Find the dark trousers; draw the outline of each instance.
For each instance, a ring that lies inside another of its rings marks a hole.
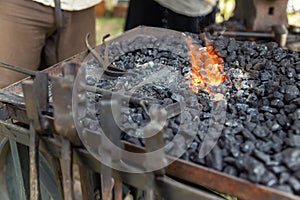
[[[217,7],[210,13],[208,15],[195,17],[191,17],[179,14],[173,11],[162,6],[153,0],[130,0],[126,21],[125,26],[125,31],[136,27],[141,25],[166,28],[179,31],[186,32],[198,33],[202,31],[205,27],[214,23],[215,23],[215,16],[217,11]]]
[[[41,69],[40,67],[48,67],[72,56],[82,51],[86,50],[85,41],[86,34],[90,32],[90,41],[91,45],[95,45],[95,12],[94,7],[79,11],[70,12],[66,11],[62,12],[63,18],[62,27],[58,33],[54,15],[54,8],[42,5],[31,0],[0,0],[0,61],[10,64],[34,70]],[[25,75],[0,68],[0,89],[25,77]]]

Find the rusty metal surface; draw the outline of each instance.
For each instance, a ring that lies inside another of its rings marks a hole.
[[[33,123],[31,123],[30,126],[30,141],[29,148],[30,168],[30,200],[38,200],[41,198],[40,187],[39,168],[39,137],[35,130],[33,126]]]
[[[64,66],[62,70],[64,79],[52,79],[53,95],[52,93],[53,99],[53,105],[54,123],[56,131],[63,136],[69,139],[72,143],[72,145],[81,146],[81,142],[77,134],[77,131],[74,123],[73,116],[73,109],[73,94],[74,83],[74,81],[81,66],[79,62],[71,61],[64,62]],[[85,77],[85,73],[84,75],[83,77]]]
[[[70,141],[64,138],[60,141],[62,141],[62,145],[60,162],[62,171],[63,188],[64,196],[64,200],[72,200],[74,199],[73,180],[73,169],[72,167],[73,163],[72,154],[72,150]]]
[[[21,107],[11,104],[6,104],[6,109],[5,107],[7,114],[7,115],[9,118],[10,119],[17,119],[19,123],[20,122],[25,124],[29,124],[29,121],[28,116],[27,116],[25,107],[21,106]]]
[[[32,80],[28,80],[23,82],[23,89],[25,98],[26,106],[26,112],[29,119],[33,124],[34,128],[39,131],[43,130],[42,129],[40,118],[40,112],[38,106],[38,102],[39,100],[35,94],[35,85],[33,81]]]
[[[299,200],[300,197],[283,192],[270,188],[260,185],[254,184],[242,179],[230,176],[226,174],[201,166],[180,160],[178,160],[167,167],[167,173],[178,178],[183,180],[187,180],[195,184],[204,186],[211,189],[238,197],[238,199],[251,200],[255,199],[256,200]]]
[[[124,199],[122,197],[123,192],[122,194],[122,181],[119,179],[114,179],[114,199],[116,200],[120,200]]]
[[[163,177],[159,177],[158,180],[158,189],[164,200],[165,199],[169,199],[176,200],[186,199],[187,195],[189,198],[189,200],[199,200],[197,199],[206,200],[221,200],[225,198],[219,197],[217,196],[205,191],[199,190],[195,188],[187,186],[177,181],[171,179],[171,178],[165,176]]]
[[[146,170],[151,169],[160,169],[156,171],[153,174],[161,176],[165,174],[165,171],[163,166],[166,161],[166,156],[164,151],[160,151],[163,149],[164,143],[164,138],[163,138],[165,131],[166,130],[162,127],[161,122],[166,120],[167,116],[167,111],[168,110],[155,108],[156,109],[151,109],[149,112],[151,120],[150,124],[144,130],[145,135],[146,137],[145,144],[145,148],[146,152],[152,152],[156,151],[158,152],[154,155],[156,156],[149,157],[145,157],[145,161],[146,165],[145,166]],[[153,133],[157,133],[154,136]],[[148,182],[150,184],[151,184],[149,180]],[[152,189],[153,187],[154,183],[153,185],[152,183]]]
[[[272,200],[276,199],[281,200],[300,200],[300,197],[274,189],[260,185],[251,183],[251,182],[219,172],[215,170],[202,166],[198,165],[179,159],[175,161],[172,157],[168,157],[168,159],[173,159],[174,161],[172,164],[166,167],[166,174],[180,179],[191,183],[197,185],[202,186],[237,197],[238,199],[247,200]],[[146,151],[138,147],[131,144],[125,142],[125,149],[129,151],[137,152],[141,153]]]

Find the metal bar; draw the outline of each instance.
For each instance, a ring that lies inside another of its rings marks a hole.
[[[146,153],[157,152],[154,157],[145,157],[145,170],[150,171],[157,169],[154,173],[147,173],[147,181],[146,188],[147,186],[146,195],[146,200],[155,200],[155,194],[158,195],[155,178],[157,175],[162,177],[165,173],[165,169],[164,171],[163,166],[165,160],[165,156],[164,151],[162,151],[164,144],[163,136],[164,132],[164,127],[161,126],[161,122],[164,122],[167,118],[167,112],[165,109],[161,109],[155,108],[157,109],[150,110],[149,114],[150,114],[151,121],[149,125],[144,128],[144,132],[146,137],[145,144]],[[160,200],[160,194],[158,198]]]
[[[23,176],[21,163],[20,158],[16,141],[9,139],[10,147],[12,155],[14,168],[15,174],[17,178],[18,176],[18,184],[15,186],[17,187],[19,192],[19,196],[20,200],[27,200],[28,198],[27,194],[26,196],[26,191],[25,184],[26,184]]]
[[[113,179],[115,180],[114,189],[114,200],[120,200],[124,199],[122,197],[122,181],[119,179]]]
[[[208,188],[227,194],[237,197],[238,199],[251,200],[255,199],[256,200],[300,200],[300,197],[273,189],[260,185],[254,184],[244,180],[231,176],[225,174],[217,171],[188,162],[181,160],[177,160],[167,167],[167,174],[189,182],[197,185],[201,185]]]
[[[72,143],[74,145],[80,146],[81,142],[77,134],[76,135],[76,130],[73,118],[72,101],[69,100],[72,99],[73,86],[73,82],[67,79],[62,79],[60,80],[53,80],[52,83],[52,89],[53,95],[52,93],[53,101],[53,109],[55,118],[54,119],[55,130],[62,136],[69,139]]]
[[[103,164],[101,172],[101,176],[102,184],[101,182],[102,190],[102,199],[105,200],[112,200],[112,191],[113,187],[112,174],[112,169],[104,165]]]
[[[29,119],[32,120],[33,125],[34,127],[37,131],[41,131],[42,129],[40,119],[40,111],[38,106],[39,104],[39,98],[38,100],[35,91],[35,86],[33,81],[31,80],[27,80],[29,81],[24,81],[22,86],[23,86],[24,95],[26,104],[26,112]]]
[[[13,104],[17,106],[24,107],[25,107],[25,102],[23,97],[17,95],[6,91],[2,89],[0,89],[0,102],[11,104]]]
[[[247,37],[264,38],[272,38],[275,36],[271,33],[257,32],[237,32],[226,31],[219,33],[224,36],[231,37]]]
[[[105,95],[100,103],[100,107],[102,111],[106,115],[101,115],[100,118],[101,125],[103,130],[103,134],[100,141],[101,141],[100,145],[99,152],[103,157],[106,165],[103,165],[101,170],[102,182],[102,198],[105,200],[112,200],[112,192],[114,183],[113,182],[112,171],[111,167],[113,166],[113,162],[118,162],[122,159],[119,151],[114,152],[111,148],[110,142],[111,142],[121,148],[120,130],[116,124],[115,119],[118,119],[118,117],[114,118],[111,107],[118,108],[120,100],[118,99],[111,100],[109,96]],[[115,109],[118,110],[120,109]],[[115,113],[118,114],[120,113]]]
[[[85,166],[81,165],[82,166],[79,166],[80,179],[82,195],[82,200],[89,200],[94,198],[94,184],[92,180],[91,179],[92,172]]]
[[[17,72],[28,75],[29,76],[35,76],[36,74],[36,72],[32,70],[30,70],[26,68],[14,66],[6,63],[0,62],[0,67],[11,70]]]
[[[39,137],[37,133],[36,133],[32,123],[31,121],[30,128],[30,134],[31,132],[30,139],[29,151],[30,161],[30,200],[38,200],[41,198],[40,189],[39,169]]]
[[[29,145],[30,133],[30,131],[29,130],[24,128],[7,122],[0,120],[0,135],[7,137],[12,140],[19,143],[23,144],[27,146]]]
[[[147,182],[146,183],[146,189],[145,200],[154,200],[155,198],[155,186],[154,177],[154,173],[147,173],[146,178]]]
[[[182,200],[182,199],[197,200],[201,199],[202,200],[220,200],[225,199],[212,193],[207,192],[203,190],[189,186],[186,185],[178,182],[170,178],[165,176],[162,176],[157,178],[157,184],[159,192],[162,195],[163,199]]]
[[[108,46],[105,47],[105,51],[104,60],[100,57],[97,51],[91,47],[88,41],[89,35],[88,33],[85,40],[86,46],[89,51],[97,61],[100,67],[102,67],[105,73],[108,74],[116,76],[120,75],[124,75],[126,72],[127,74],[126,70],[117,67],[109,63],[108,56]],[[102,43],[105,45],[105,42]]]
[[[165,109],[163,113],[163,111],[161,110],[156,110],[155,113],[150,113],[151,117],[151,121],[149,125],[144,130],[145,136],[149,136],[153,134],[155,134],[154,135],[150,137],[146,137],[145,142],[145,146],[146,152],[153,153],[151,152],[156,152],[154,156],[145,158],[145,167],[147,171],[152,171],[153,169],[157,170],[155,172],[156,175],[164,175],[165,171],[163,168],[166,160],[164,150],[163,152],[164,142],[163,136],[164,134],[164,128],[163,126],[162,128],[160,123],[165,121],[167,117],[167,113]]]
[[[41,73],[38,71],[36,71],[21,67],[17,66],[14,66],[6,63],[0,62],[0,68],[3,68],[17,72],[33,77],[34,77],[38,74],[36,73]],[[55,79],[53,80],[60,79],[60,77],[53,76],[49,76],[49,77],[50,80]],[[47,72],[47,70],[44,71]]]
[[[38,108],[40,112],[48,111],[49,107],[49,90],[48,83],[49,77],[47,73],[43,72],[37,72],[34,81],[34,93],[36,98],[38,98],[37,105],[36,105]]]
[[[73,184],[73,178],[72,159],[72,154],[71,145],[70,141],[64,138],[62,138],[62,142],[61,157],[60,161],[61,165],[63,182],[64,200],[72,200],[74,199]]]

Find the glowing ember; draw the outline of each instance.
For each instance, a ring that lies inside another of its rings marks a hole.
[[[190,86],[194,92],[198,92],[201,89],[208,92],[212,92],[210,88],[218,86],[223,83],[227,79],[223,72],[223,60],[217,55],[212,46],[210,46],[208,40],[205,39],[206,47],[200,47],[194,44],[193,43],[191,37],[186,37],[187,44],[189,49],[190,56],[191,70],[191,81]]]

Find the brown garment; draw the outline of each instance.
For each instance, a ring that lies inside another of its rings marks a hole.
[[[0,0],[0,62],[35,70],[48,67],[72,56],[86,49],[85,42],[86,33],[90,33],[90,44],[95,45],[95,11],[93,7],[80,11],[62,11],[63,21],[62,27],[58,33],[55,22],[54,9],[50,7],[28,0]],[[25,77],[24,75],[0,68],[0,88],[11,84]]]

